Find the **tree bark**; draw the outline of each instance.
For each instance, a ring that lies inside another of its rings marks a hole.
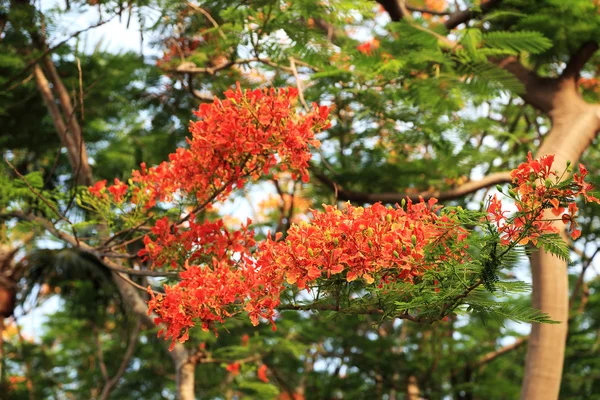
[[[73,171],[75,175],[75,181],[79,184],[90,186],[93,181],[91,169],[88,162],[88,157],[81,127],[77,120],[77,115],[73,106],[67,90],[63,83],[53,62],[49,56],[43,58],[44,67],[53,86],[53,90],[57,97],[61,105],[64,119],[68,128],[65,132],[70,138],[74,148],[70,149],[75,157],[75,165],[73,165]]]
[[[410,375],[408,379],[407,390],[407,399],[410,400],[420,400],[421,398],[420,391],[416,377],[414,375]]]
[[[173,348],[169,353],[173,361],[176,370],[177,390],[177,398],[180,400],[195,400],[195,363],[190,362],[189,357],[189,353],[182,343],[176,342]],[[113,272],[113,280],[117,287],[123,299],[131,309],[135,313],[140,316],[146,325],[154,327],[154,319],[158,316],[153,313],[148,314],[148,308],[144,300],[137,289],[120,277],[120,273]],[[165,345],[169,345],[169,342],[164,341]],[[109,259],[104,261],[110,263]]]
[[[81,170],[79,162],[84,160],[83,155],[79,150],[81,148],[85,149],[85,143],[82,142],[78,147],[69,133],[61,112],[56,103],[55,98],[47,78],[40,66],[36,65],[34,68],[34,75],[38,89],[47,108],[62,144],[67,150],[67,157],[75,175],[77,170]],[[87,154],[85,159],[86,167],[76,180],[78,184],[91,185],[92,182],[91,173],[87,164]]]
[[[556,325],[544,324],[533,324],[528,345],[525,373],[521,396],[522,400],[542,400],[557,399],[559,395],[568,327],[567,323],[569,309],[567,263],[544,251],[533,253],[531,262],[533,285],[532,306],[547,313],[553,319],[561,323]],[[600,105],[592,105],[585,102],[578,93],[575,79],[560,80],[558,89],[552,97],[552,109],[548,113],[552,122],[552,128],[545,139],[536,156],[555,154],[554,168],[561,172],[566,166],[568,160],[574,165],[593,140],[600,127]],[[564,233],[564,224],[557,222],[556,226]],[[547,218],[555,218],[550,214]]]

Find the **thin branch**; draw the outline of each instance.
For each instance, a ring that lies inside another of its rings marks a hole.
[[[585,273],[592,263],[594,259],[600,252],[600,247],[598,247],[589,259],[585,254],[586,253],[581,252],[581,256],[584,261],[581,272],[579,275],[569,301],[569,306],[573,305],[577,296],[578,296],[580,290],[585,283],[584,278]]]
[[[114,388],[122,377],[125,372],[128,365],[134,353],[138,340],[139,334],[141,330],[141,318],[138,317],[135,326],[132,331],[129,337],[129,341],[123,357],[117,371],[113,377],[105,380],[107,381],[103,389],[99,400],[105,400],[109,398],[110,393]]]
[[[167,69],[164,72],[184,74],[203,74],[214,75],[218,72],[236,65],[241,65],[250,64],[255,62],[260,63],[285,71],[289,73],[293,73],[291,68],[279,64],[269,59],[257,57],[253,58],[231,60],[214,67],[198,67],[192,62],[186,62],[181,64],[175,68]],[[296,61],[297,64],[311,69],[318,72],[318,68],[305,63],[300,63]]]
[[[41,217],[20,212],[14,212],[2,215],[2,217],[13,217],[37,223],[58,239],[82,250],[93,255],[109,269],[113,271],[113,275],[119,278],[140,290],[147,291],[147,288],[136,283],[129,279],[126,274],[145,276],[159,276],[150,274],[143,271],[130,270],[122,267],[109,259],[107,259],[105,255],[86,243],[81,242],[75,237],[64,232],[57,228],[49,221]],[[173,273],[165,273],[160,276],[168,276]]]
[[[28,71],[37,64],[45,57],[53,52],[68,42],[72,39],[77,37],[81,34],[105,24],[111,21],[116,15],[106,20],[100,21],[97,23],[88,27],[75,32],[67,38],[53,46],[47,48],[41,55],[34,59],[29,62],[21,71],[14,75],[5,82],[0,87],[1,89],[7,88],[10,84]]]
[[[277,307],[277,311],[286,311],[290,310],[301,311],[334,311],[332,312],[360,315],[375,315],[384,314],[384,310],[379,308],[373,307],[360,309],[354,308],[341,308],[334,304],[282,304]],[[393,314],[394,318],[410,320],[414,322],[427,323],[434,322],[432,321],[426,320],[419,318],[407,313]]]
[[[21,179],[31,192],[43,202],[62,220],[68,223],[68,224],[72,225],[71,221],[70,221],[63,215],[59,211],[56,207],[52,204],[40,193],[36,189],[32,187],[26,179],[6,157],[4,157],[4,161],[8,164],[16,175]]]
[[[115,275],[131,285],[132,286],[144,292],[145,292],[149,289],[148,288],[138,284],[127,277],[128,276],[124,273],[115,272],[114,275]],[[156,294],[161,294],[160,292],[152,291]],[[108,267],[112,270],[113,268]]]
[[[501,348],[486,354],[478,358],[476,362],[473,365],[474,368],[478,368],[486,364],[507,353],[519,348],[529,340],[529,336],[525,336],[518,339],[514,342]]]
[[[196,5],[189,2],[188,1],[187,5],[194,10],[201,13],[202,14],[209,20],[218,31],[221,37],[225,40],[227,39],[226,35],[225,34],[222,30],[219,25],[213,17],[204,9]]]
[[[467,22],[478,15],[484,14],[488,12],[492,9],[500,4],[503,0],[488,0],[488,1],[480,5],[479,10],[469,9],[464,10],[456,12],[450,15],[448,19],[443,23],[447,30],[451,30],[455,28],[459,25]]]
[[[434,197],[441,201],[453,200],[475,192],[479,190],[496,184],[509,183],[511,180],[510,173],[507,171],[493,173],[480,180],[468,182],[455,188],[444,191],[427,191],[415,194],[387,192],[381,193],[375,193],[357,192],[345,189],[334,181],[322,173],[313,169],[313,173],[316,178],[336,192],[339,199],[345,201],[349,201],[361,203],[373,203],[377,202],[390,203],[398,203],[408,198],[415,202],[420,200],[420,198],[428,199]]]
[[[194,78],[192,74],[189,74],[187,80],[187,84],[189,92],[196,98],[199,100],[203,102],[213,102],[215,97],[216,96],[212,95],[204,94],[194,88],[193,81]]]
[[[451,12],[445,11],[437,11],[425,8],[423,8],[411,6],[407,4],[405,7],[406,7],[406,9],[412,12],[418,12],[422,14],[428,14],[438,16],[444,16],[451,15]]]
[[[136,270],[127,268],[123,268],[112,265],[105,264],[107,268],[113,271],[135,276],[140,276],[163,277],[175,277],[179,276],[179,272],[164,272],[160,271],[140,270]]]
[[[296,68],[295,61],[293,57],[290,57],[290,67],[295,78],[296,84],[298,91],[300,101],[304,108],[306,112],[310,112],[310,108],[306,102],[304,96],[302,84],[302,81],[301,81]]]
[[[94,325],[93,328],[96,345],[96,356],[97,356],[100,369],[103,378],[105,382],[108,382],[110,378],[108,372],[106,364],[104,358],[100,337],[97,326]]]

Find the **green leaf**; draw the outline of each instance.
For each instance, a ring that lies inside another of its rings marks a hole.
[[[539,237],[536,247],[541,248],[563,260],[570,263],[570,250],[568,246],[562,238],[557,234],[552,234]]]
[[[498,315],[516,322],[535,323],[542,323],[557,324],[561,322],[552,320],[549,315],[541,311],[531,307],[507,303],[497,303],[495,306],[491,307],[490,313]]]
[[[552,43],[548,38],[544,37],[541,33],[533,31],[526,31],[514,32],[498,31],[488,33],[483,36],[483,41],[484,45],[491,48],[506,49],[513,50],[517,52],[525,51],[534,54],[542,53],[552,47]]]
[[[279,390],[273,385],[268,383],[256,382],[248,382],[247,381],[239,383],[238,388],[241,392],[251,395],[253,399],[260,399],[269,400],[275,398],[279,394]]]

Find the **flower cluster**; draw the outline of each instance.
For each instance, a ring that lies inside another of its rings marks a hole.
[[[368,208],[348,206],[343,211],[331,206],[325,206],[325,212],[313,212],[313,220],[309,223],[304,223],[291,227],[285,241],[274,241],[269,239],[261,244],[258,263],[261,272],[276,270],[285,275],[285,280],[301,289],[309,287],[318,278],[341,274],[348,283],[360,278],[367,284],[373,284],[376,278],[380,283],[395,280],[412,281],[414,277],[422,275],[424,270],[432,268],[450,254],[449,246],[464,239],[467,235],[466,231],[447,215],[441,216],[436,213],[441,207],[435,205],[437,200],[413,204],[410,200],[404,207],[386,207],[378,203]],[[434,241],[441,258],[434,260],[426,254]],[[464,256],[459,252],[452,256]]]
[[[190,213],[190,217],[183,227],[169,221],[168,217],[164,217],[156,222],[151,231],[154,236],[153,240],[148,234],[144,238],[144,248],[137,254],[144,260],[151,260],[153,267],[160,267],[164,265],[168,265],[174,268],[181,267],[184,262],[191,263],[209,261],[213,258],[223,260],[230,258],[231,254],[236,254],[244,263],[249,256],[249,251],[255,244],[253,231],[249,230],[250,220],[238,230],[231,231],[226,228],[222,219],[214,221],[206,221],[196,224],[194,215]]]
[[[169,156],[169,161],[147,170],[143,165],[141,171],[134,171],[133,179],[139,186],[135,198],[151,208],[157,201],[171,201],[177,195],[181,196],[190,195],[200,204],[226,198],[234,188],[241,189],[249,178],[257,179],[261,174],[266,174],[278,164],[283,171],[288,169],[295,175],[300,175],[304,181],[308,181],[308,162],[311,156],[309,145],[318,146],[320,142],[314,137],[315,132],[328,128],[329,107],[313,104],[314,109],[305,115],[295,113],[293,104],[298,94],[295,88],[242,91],[238,85],[237,89],[225,92],[225,100],[215,99],[213,103],[201,105],[195,114],[200,120],[190,123],[191,139],[187,139],[189,148],[180,148]]]
[[[577,239],[581,234],[575,219],[578,209],[574,201],[578,196],[582,196],[586,202],[595,202],[600,204],[600,201],[589,193],[593,186],[583,180],[588,172],[583,165],[579,164],[579,172],[574,174],[572,181],[562,182],[564,173],[560,175],[552,169],[554,155],[544,156],[535,161],[529,152],[527,162],[520,164],[518,168],[511,172],[513,188],[508,191],[508,195],[514,200],[518,211],[513,217],[508,217],[507,212],[502,210],[502,204],[496,195],[491,199],[488,208],[488,220],[495,224],[501,236],[503,245],[513,242],[521,244],[537,243],[537,239],[541,234],[558,233],[558,229],[553,223],[552,219],[545,219],[544,210],[549,208],[554,216],[559,217],[566,224],[570,224],[569,233],[573,239]]]
[[[600,202],[590,194],[592,186],[584,181],[587,172],[582,165],[572,179],[564,181],[552,168],[553,155],[534,160],[529,154],[528,160],[511,173],[514,187],[508,192],[519,210],[510,218],[497,197],[491,198],[487,218],[464,219],[459,208],[442,210],[435,199],[403,202],[395,207],[386,207],[378,203],[366,208],[348,205],[343,209],[327,205],[323,212],[313,211],[313,220],[291,226],[283,240],[281,232],[257,245],[249,221],[238,230],[227,229],[223,221],[198,221],[194,210],[184,218],[174,221],[168,217],[159,218],[144,239],[144,248],[137,254],[155,267],[169,266],[180,270],[180,281],[174,285],[164,285],[165,292],[158,294],[150,290],[149,313],[154,312],[166,339],[185,342],[190,328],[199,325],[205,330],[215,330],[216,325],[244,311],[255,326],[262,318],[273,324],[281,293],[289,286],[310,290],[327,280],[354,285],[359,289],[382,287],[396,282],[426,284],[429,280],[421,278],[427,272],[443,272],[444,266],[471,263],[467,242],[470,233],[461,225],[467,221],[491,222],[500,234],[502,244],[535,243],[541,235],[557,232],[551,220],[544,219],[544,209],[550,209],[558,219],[570,224],[571,235],[575,238],[580,234],[575,221],[577,210],[574,200],[579,195],[587,201]],[[122,213],[148,211],[158,202],[171,201],[180,206],[200,210],[212,202],[225,199],[234,189],[243,187],[246,181],[271,172],[274,167],[308,181],[309,145],[318,146],[314,133],[328,127],[328,108],[315,105],[306,116],[294,113],[295,89],[242,91],[238,89],[225,93],[226,99],[202,105],[196,113],[200,120],[190,123],[191,137],[186,148],[180,148],[160,165],[135,171],[127,184],[117,180],[109,188],[103,180],[89,188],[90,198],[106,211],[116,203]],[[369,54],[380,44],[375,40],[358,50]],[[258,378],[267,382],[266,365],[258,369]],[[239,373],[239,365],[231,364],[229,369],[232,374]],[[128,200],[139,207],[119,207]],[[440,291],[437,280],[431,284]]]
[[[101,199],[108,199],[109,193],[116,204],[123,201],[128,191],[129,187],[128,185],[116,178],[114,180],[114,184],[107,188],[106,186],[107,180],[102,180],[97,182],[91,187],[89,189],[90,194],[95,197]]]
[[[280,233],[260,244],[258,252],[251,257],[245,251],[250,241],[223,239],[218,246],[213,239],[206,239],[206,229],[195,225],[190,226],[189,233],[181,242],[174,243],[177,233],[173,231],[158,236],[155,241],[147,242],[146,248],[159,249],[156,253],[144,253],[158,262],[168,262],[160,254],[169,254],[169,260],[184,251],[188,257],[179,283],[173,287],[165,286],[165,295],[153,295],[148,306],[160,316],[156,322],[166,324],[165,338],[185,340],[189,329],[197,320],[204,329],[214,329],[214,324],[245,310],[255,326],[261,318],[273,322],[281,293],[288,283],[307,290],[320,279],[334,278],[337,274],[349,283],[361,278],[362,284],[384,284],[398,280],[411,282],[429,269],[436,268],[450,257],[466,258],[463,243],[468,233],[458,223],[451,212],[441,216],[435,199],[414,204],[409,200],[404,207],[386,207],[378,203],[368,208],[348,206],[343,211],[329,205],[324,212],[313,211],[313,221],[291,227],[285,241]],[[222,250],[233,247],[235,242],[239,244],[240,256],[232,257]],[[196,254],[212,257],[201,265],[190,265],[192,259],[199,264],[203,258],[190,252],[197,246]],[[228,236],[211,234],[209,238]],[[201,250],[211,246],[213,250]]]

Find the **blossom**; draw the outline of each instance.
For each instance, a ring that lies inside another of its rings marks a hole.
[[[554,216],[560,216],[564,224],[569,226],[568,231],[574,240],[581,235],[581,231],[577,229],[576,214],[578,209],[574,201],[578,196],[582,196],[586,202],[593,202],[600,203],[598,199],[588,193],[594,186],[584,181],[588,171],[583,165],[579,164],[579,172],[574,174],[572,182],[567,184],[562,184],[558,173],[552,169],[555,155],[547,155],[534,160],[530,152],[526,161],[510,172],[513,186],[509,191],[509,196],[515,200],[518,211],[514,217],[510,218],[501,209],[501,203],[495,196],[490,200],[487,219],[495,225],[502,238],[501,243],[507,245],[513,241],[523,245],[531,242],[536,245],[539,236],[546,234],[558,233],[558,228],[549,220],[545,219],[544,209],[549,208]],[[565,202],[568,202],[568,208],[565,214]]]
[[[94,196],[100,198],[104,197],[105,189],[107,181],[106,180],[102,180],[97,182],[92,186],[88,188],[89,192]]]
[[[124,198],[124,197],[128,190],[128,185],[120,181],[119,179],[115,178],[114,181],[114,185],[111,185],[108,189],[116,203],[120,203]]]
[[[315,133],[329,126],[328,116],[330,108],[313,104],[313,109],[307,114],[295,113],[293,104],[299,92],[295,88],[242,91],[238,83],[236,90],[226,91],[224,100],[215,99],[213,103],[204,103],[194,114],[200,119],[190,123],[189,129],[192,135],[188,140],[188,148],[180,148],[169,156],[169,160],[155,167],[133,173],[133,181],[137,183],[138,198],[142,200],[146,207],[152,207],[158,201],[170,201],[174,193],[193,196],[198,203],[225,199],[234,188],[241,189],[249,179],[257,179],[261,173],[266,175],[277,166],[282,170],[290,170],[293,175],[302,177],[303,181],[308,181],[308,162],[311,157],[310,146],[319,146],[319,141],[314,137]]]
[[[239,374],[240,370],[240,364],[239,362],[235,362],[228,365],[227,364],[226,370],[230,372],[233,376],[237,376]]]
[[[266,374],[267,370],[267,366],[264,364],[263,364],[258,368],[257,373],[257,375],[258,379],[266,383],[270,381],[269,380]]]
[[[369,41],[361,44],[362,45],[357,46],[357,50],[362,53],[370,56],[374,50],[378,49],[380,44],[379,40],[375,39],[373,39]]]

